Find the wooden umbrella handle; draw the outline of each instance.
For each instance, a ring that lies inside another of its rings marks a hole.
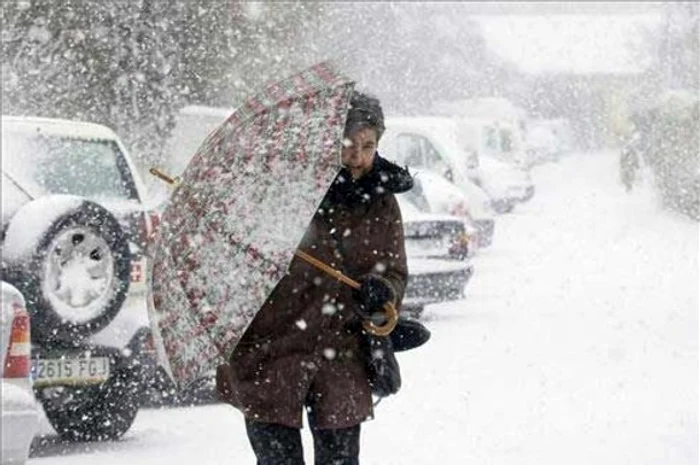
[[[180,180],[179,176],[174,178],[166,174],[157,168],[153,167],[151,167],[149,171],[150,173],[151,174],[171,185],[177,185]]]
[[[373,322],[366,320],[363,323],[363,328],[371,334],[379,336],[385,336],[390,334],[395,327],[398,321],[398,312],[392,302],[386,302],[383,307],[385,313],[386,323],[381,326],[376,326]],[[294,254],[308,263],[344,283],[355,289],[360,289],[360,283],[345,275],[341,272],[314,257],[303,251],[297,250]]]

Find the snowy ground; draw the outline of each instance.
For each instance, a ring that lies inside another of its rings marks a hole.
[[[375,419],[363,426],[362,463],[366,465],[537,464],[681,465],[698,463],[698,224],[674,214],[660,211],[648,190],[643,187],[627,195],[618,183],[617,160],[613,154],[584,154],[536,168],[533,174],[537,187],[535,198],[509,215],[498,217],[494,245],[478,257],[466,300],[430,307],[425,316],[434,336],[429,344],[413,353],[400,354],[405,385],[399,395],[381,402]],[[199,407],[141,411],[132,430],[118,443],[65,445],[50,436],[36,443],[29,464],[75,465],[158,464],[253,464],[240,414],[224,404]]]

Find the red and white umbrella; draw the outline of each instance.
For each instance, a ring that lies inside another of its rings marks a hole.
[[[339,169],[344,125],[354,84],[327,63],[321,63],[268,87],[238,109],[202,143],[184,172],[164,212],[154,243],[149,304],[149,313],[160,360],[180,388],[203,376],[226,361],[265,300],[286,272],[307,226]]]

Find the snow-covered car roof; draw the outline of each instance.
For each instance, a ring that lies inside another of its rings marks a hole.
[[[455,136],[456,130],[455,122],[452,118],[437,116],[396,116],[386,118],[385,122],[386,126],[386,131],[389,135],[404,132],[404,131],[419,135],[427,138],[445,158],[445,162],[448,162],[456,178],[456,182],[460,183],[468,178],[467,174],[459,160],[462,157],[466,157],[466,153],[461,149],[457,143]],[[386,135],[380,142],[380,151],[382,148],[382,143],[387,137]]]
[[[118,137],[114,131],[107,127],[99,124],[86,122],[69,120],[37,117],[16,116],[2,115],[2,131],[9,131],[27,133],[35,133],[40,132],[52,135],[67,137],[86,139],[95,139],[118,140]]]
[[[438,221],[456,221],[463,222],[462,218],[453,215],[437,213],[424,212],[418,209],[419,208],[409,200],[404,198],[400,195],[396,196],[402,215],[402,220],[405,222]]]

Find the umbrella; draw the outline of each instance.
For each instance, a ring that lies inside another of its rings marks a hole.
[[[345,120],[354,83],[339,73],[328,63],[321,63],[265,88],[260,94],[249,99],[204,140],[175,186],[154,240],[149,303],[149,313],[159,360],[180,388],[208,374],[228,358],[267,297],[285,274],[308,224],[340,167],[341,144]]]

